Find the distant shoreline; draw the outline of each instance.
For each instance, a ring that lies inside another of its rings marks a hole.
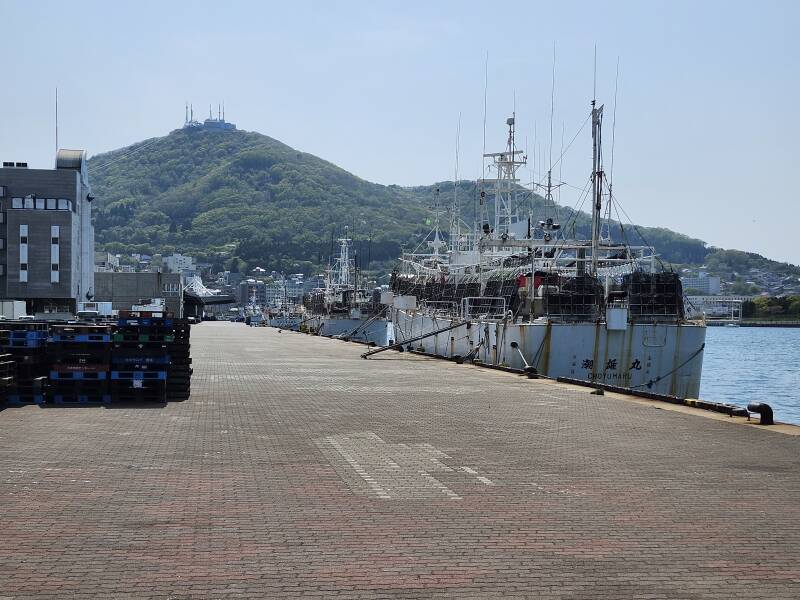
[[[787,328],[800,328],[800,321],[742,321],[738,323],[738,327],[764,327]],[[726,326],[731,321],[706,321],[706,325],[718,327]]]

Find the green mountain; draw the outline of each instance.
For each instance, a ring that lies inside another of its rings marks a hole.
[[[91,158],[88,166],[96,199],[94,208],[97,246],[113,253],[171,253],[176,251],[194,255],[216,267],[242,271],[259,266],[270,269],[311,273],[328,260],[335,239],[348,227],[364,265],[368,259],[373,270],[387,270],[403,248],[413,248],[430,230],[434,197],[440,189],[440,202],[445,208],[453,200],[454,182],[409,188],[379,185],[361,179],[320,158],[296,150],[268,136],[252,132],[184,129]],[[707,247],[706,243],[665,229],[612,225],[611,235],[635,245],[644,241],[656,247],[665,261],[683,266],[713,262],[715,270],[734,278],[744,265],[800,277],[800,269],[755,255]],[[456,189],[466,222],[472,222],[477,198],[476,182],[460,181]],[[589,235],[589,216],[559,207],[561,225],[584,237]],[[521,201],[534,208],[534,214],[541,214],[543,198],[530,193]]]

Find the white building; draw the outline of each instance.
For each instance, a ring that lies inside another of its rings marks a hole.
[[[163,264],[168,271],[174,273],[180,273],[186,276],[191,276],[195,274],[197,270],[197,266],[194,258],[192,257],[183,255],[179,253],[174,254],[163,258]]]
[[[719,295],[721,288],[721,279],[717,276],[711,276],[702,270],[697,277],[682,277],[681,280],[684,291],[689,290],[696,290],[701,292],[705,295]]]

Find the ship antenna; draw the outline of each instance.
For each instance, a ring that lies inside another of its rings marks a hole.
[[[553,139],[553,130],[554,108],[555,80],[556,56],[556,45],[554,41],[553,48],[553,57],[551,83],[551,100],[550,123],[549,155],[549,170],[552,170],[553,163],[552,161]]]
[[[185,124],[187,124],[189,120],[189,109],[188,102],[186,102],[185,105]]]
[[[454,186],[453,203],[450,217],[451,221],[450,226],[450,244],[452,252],[458,252],[460,243],[460,208],[458,202],[458,193],[459,160],[460,140],[461,118],[461,113],[459,113],[457,128],[455,151],[454,180]]]
[[[483,131],[483,139],[482,168],[481,184],[479,193],[480,219],[481,223],[483,223],[486,210],[485,201],[485,193],[486,165],[485,161],[486,147],[486,134],[487,112],[488,78],[488,60],[489,54],[487,49],[485,58],[484,81]],[[480,233],[476,231],[476,240]],[[488,221],[488,212],[486,221]]]
[[[55,91],[55,137],[56,155],[58,152],[59,147],[58,136],[58,89],[56,86]]]
[[[593,188],[592,223],[592,254],[591,269],[592,275],[597,276],[600,230],[600,224],[602,205],[602,181],[603,177],[601,151],[601,133],[603,106],[596,107],[596,96],[591,102],[593,157],[592,184]],[[595,47],[594,91],[596,94],[596,45]]]
[[[597,72],[597,46],[595,42],[594,48],[594,52],[593,75],[593,85],[592,106],[594,106],[596,99],[596,94]]]
[[[609,176],[609,197],[611,202],[613,200],[612,193],[613,184],[614,162],[615,136],[616,115],[618,90],[619,68],[620,59],[618,57],[617,61],[615,83],[614,102],[612,114],[612,139]]]

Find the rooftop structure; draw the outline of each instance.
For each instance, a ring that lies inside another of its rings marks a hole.
[[[225,131],[236,131],[235,124],[225,121],[224,104],[218,105],[218,110],[217,117],[213,118],[212,105],[209,105],[209,114],[208,118],[201,122],[194,118],[193,105],[186,103],[185,118],[183,129],[195,129]]]

